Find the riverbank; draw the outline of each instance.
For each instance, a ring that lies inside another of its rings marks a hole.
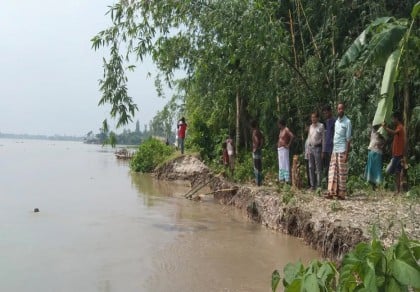
[[[196,157],[189,155],[184,155],[167,162],[154,171],[157,178],[168,180],[177,180],[181,179],[190,181],[192,189],[207,183],[211,190],[211,194],[221,204],[233,206],[242,210],[249,219],[270,228],[301,238],[312,247],[322,253],[324,257],[339,261],[343,255],[353,248],[358,242],[370,240],[375,233],[387,247],[395,242],[401,233],[401,223],[409,237],[416,239],[420,239],[420,205],[418,199],[409,199],[402,196],[393,196],[389,193],[376,193],[368,195],[362,193],[348,197],[346,201],[327,200],[312,192],[291,189],[287,187],[257,186],[232,183],[222,176],[213,174],[210,169]],[[194,197],[199,198],[204,196],[198,190]]]

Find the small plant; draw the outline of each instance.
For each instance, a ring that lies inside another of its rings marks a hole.
[[[284,269],[284,276],[283,281],[284,291],[334,291],[330,288],[335,286],[335,278],[338,273],[333,263],[325,261],[323,262],[317,260],[313,261],[305,268],[301,262],[294,264],[288,263]],[[276,291],[277,287],[281,280],[279,272],[275,270],[272,275],[272,291]]]
[[[406,194],[408,198],[415,199],[420,197],[420,186],[415,186],[411,188]]]
[[[333,212],[337,212],[344,209],[343,208],[343,207],[339,201],[336,200],[334,201],[330,204],[331,211]]]
[[[345,255],[339,272],[337,272],[333,263],[326,261],[322,262],[316,261],[311,262],[306,268],[299,262],[295,264],[287,264],[284,270],[283,286],[285,291],[340,291],[344,292],[351,291],[419,291],[420,287],[420,268],[419,264],[420,254],[420,242],[416,240],[409,240],[403,229],[402,234],[397,243],[387,249],[386,250],[379,240],[374,239],[369,243],[363,242],[358,244],[352,251]],[[276,290],[281,280],[279,272],[277,270],[273,272],[271,286],[273,292]]]
[[[369,184],[367,182],[363,177],[357,176],[350,176],[347,182],[347,190],[349,194],[352,194],[356,191],[365,190],[369,190],[370,188]]]
[[[137,152],[134,156],[130,163],[130,166],[133,171],[140,172],[152,172],[156,166],[157,166],[161,163],[173,153],[174,149],[170,146],[166,145],[162,142],[154,138],[150,138],[140,145]]]
[[[235,181],[241,182],[248,181],[254,176],[253,171],[253,165],[252,156],[248,153],[247,153],[236,158],[235,163],[234,177]]]
[[[282,188],[281,189],[280,193],[282,194],[282,202],[287,205],[288,204],[294,199],[294,194],[289,184],[284,184]]]

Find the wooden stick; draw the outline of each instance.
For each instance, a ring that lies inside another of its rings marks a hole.
[[[210,195],[221,192],[235,191],[239,190],[236,188],[232,188],[228,189],[222,189],[214,191],[204,194],[205,195]]]
[[[188,193],[184,196],[187,198],[192,198],[192,196],[207,185],[215,179],[215,177],[214,177],[208,181],[200,186],[201,187],[197,187],[193,192],[189,193]]]

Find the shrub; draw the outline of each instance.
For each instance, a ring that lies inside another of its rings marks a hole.
[[[150,138],[143,143],[139,146],[138,150],[131,161],[130,166],[133,171],[140,172],[152,172],[154,169],[174,152],[174,147],[166,145],[162,142],[154,138]]]
[[[389,291],[410,291],[410,289],[417,291],[420,287],[420,268],[419,264],[420,254],[420,242],[415,240],[410,240],[403,231],[401,236],[398,242],[389,248],[385,249],[381,242],[375,239],[369,243],[363,242],[358,244],[352,251],[345,255],[339,273],[332,262],[324,261],[323,262],[315,261],[311,262],[308,267],[304,267],[300,262],[294,265],[289,263],[284,269],[283,285],[286,291]],[[275,270],[272,275],[272,291],[276,291],[281,279],[279,272]]]

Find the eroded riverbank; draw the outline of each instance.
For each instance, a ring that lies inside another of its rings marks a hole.
[[[202,185],[207,182],[215,199],[222,204],[229,205],[239,208],[250,219],[272,229],[279,230],[291,235],[303,238],[305,242],[320,252],[325,257],[338,261],[359,242],[370,240],[375,233],[389,247],[401,234],[402,225],[409,237],[416,239],[420,238],[420,205],[418,200],[410,200],[401,196],[393,197],[388,194],[383,194],[350,196],[347,200],[343,201],[326,200],[311,192],[297,191],[283,191],[273,187],[258,187],[233,183],[220,176],[214,175],[203,163],[193,156],[185,155],[168,162],[156,170],[156,178],[169,180],[178,179],[190,180],[192,188]]]

